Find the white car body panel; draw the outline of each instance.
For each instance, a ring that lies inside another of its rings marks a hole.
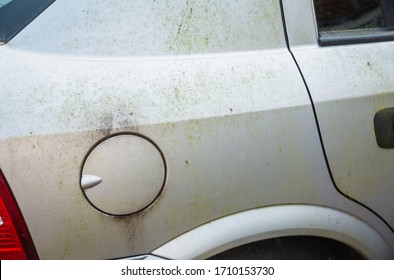
[[[324,145],[332,174],[335,182],[340,191],[374,210],[393,228],[394,224],[394,194],[393,190],[394,174],[392,170],[392,163],[394,159],[394,149],[381,149],[377,144],[374,128],[374,116],[379,110],[394,106],[394,42],[387,42],[329,47],[318,47],[316,32],[314,43],[306,46],[291,41],[291,49],[305,79],[314,102]],[[310,10],[304,22],[296,21],[299,29],[310,25],[310,20],[313,16],[312,1],[304,1],[296,7],[290,1],[286,1],[289,10],[291,5],[298,12]],[[296,22],[294,18],[287,18],[287,26],[294,26]],[[290,37],[297,37],[295,29],[289,29]]]
[[[12,57],[13,64],[20,69],[35,69],[25,76],[23,86],[4,86],[11,89],[2,103],[2,112],[11,111],[3,117],[14,130],[2,128],[1,153],[4,159],[1,166],[20,206],[41,258],[111,258],[146,253],[172,238],[210,220],[249,208],[289,201],[300,202],[309,200],[301,189],[318,186],[327,175],[317,136],[313,116],[302,82],[288,52],[262,53],[204,59],[152,61],[145,82],[139,74],[134,82],[133,75],[121,73],[135,73],[150,64],[137,62],[106,62],[66,60],[60,57],[59,64],[48,63],[42,68],[32,53],[28,60],[25,55],[16,63],[17,59]],[[119,131],[137,132],[152,138],[164,153],[168,166],[168,179],[165,191],[155,205],[148,211],[122,219],[106,216],[92,208],[84,199],[80,189],[79,178],[81,165],[89,148],[102,138]],[[185,80],[173,73],[193,76],[199,68],[202,73],[199,83],[189,82],[180,91],[181,98],[177,103],[176,88]],[[277,61],[277,80],[263,74],[272,70],[271,61]],[[141,94],[135,84],[149,84],[151,80],[153,84]],[[243,78],[250,70],[255,78],[242,83]],[[284,103],[296,99],[291,105],[292,110],[286,110]],[[295,69],[284,78],[280,73],[291,68]],[[315,196],[326,197],[325,191],[319,191]],[[9,76],[5,83],[16,84]],[[133,112],[130,118],[119,114]],[[292,186],[285,191],[278,186]],[[76,72],[81,63],[86,67]],[[97,88],[85,86],[97,83]],[[193,66],[205,62],[204,67]],[[110,85],[106,75],[112,76]],[[200,102],[192,102],[197,95]],[[3,58],[10,59],[9,51]],[[39,73],[43,79],[30,73]],[[283,176],[283,170],[288,170],[287,176]],[[39,56],[41,64],[45,57]],[[287,91],[277,90],[286,87]],[[222,83],[220,77],[226,77]]]
[[[40,54],[16,51],[8,46],[3,46],[1,54],[4,70],[2,82],[4,99],[10,103],[4,102],[0,105],[4,122],[12,125],[12,130],[2,129],[0,138],[77,132],[95,130],[109,130],[117,128],[175,122],[232,115],[306,105],[308,101],[299,76],[293,74],[284,79],[280,72],[289,67],[296,71],[290,55],[283,49],[279,51],[268,51],[184,57],[135,59],[131,57],[126,59],[88,60],[51,56],[47,57]],[[293,88],[295,83],[298,92],[283,93],[279,86]],[[14,79],[23,79],[25,83],[16,83]],[[9,106],[12,101],[18,106]],[[20,73],[21,76],[15,77],[14,73]]]
[[[50,11],[41,15],[8,44],[28,51],[59,54],[87,57],[119,57],[123,60],[128,56],[141,57],[148,56],[198,54],[239,51],[250,51],[263,49],[275,49],[284,42],[283,30],[282,25],[274,23],[280,16],[279,1],[272,0],[208,1],[189,1],[177,0],[155,1],[136,0],[132,1],[120,0],[109,2],[97,0],[85,0],[76,2],[72,0],[55,1],[50,7]]]
[[[7,44],[0,47],[1,96],[0,151],[0,166],[20,208],[41,259],[96,259],[117,258],[147,254],[183,234],[197,236],[195,242],[206,242],[192,229],[224,217],[251,209],[272,206],[285,216],[293,215],[293,208],[285,205],[291,204],[329,207],[328,213],[340,213],[344,217],[368,232],[353,232],[361,235],[351,239],[348,227],[346,243],[371,258],[393,258],[394,251],[383,247],[383,243],[394,244],[393,232],[380,218],[367,209],[341,195],[332,183],[323,152],[308,92],[291,54],[287,49],[279,1],[248,1],[242,10],[233,0],[210,6],[205,2],[187,1],[187,5],[172,1],[156,10],[145,26],[139,19],[129,16],[135,7],[129,7],[126,0],[117,2],[137,33],[127,37],[122,27],[124,20],[114,16],[120,7],[115,4],[106,15],[104,1],[57,1]],[[81,170],[86,155],[96,143],[117,133],[135,133],[152,139],[163,153],[167,166],[165,189],[155,203],[140,213],[124,217],[106,215],[92,207],[86,200],[80,187]],[[220,14],[219,29],[212,31],[212,23],[204,20],[217,10],[229,12]],[[323,230],[314,232],[326,237],[344,233],[343,225],[330,222],[330,234],[325,235]],[[239,244],[248,239],[249,231],[229,236],[226,244]],[[188,256],[200,257],[217,251],[218,245],[214,244],[204,253],[190,252]],[[238,26],[249,31],[250,39],[240,42]],[[290,227],[288,233],[284,228],[269,237],[287,236],[294,231]],[[180,32],[186,32],[170,46],[165,42]],[[162,33],[161,46],[148,38]],[[154,20],[176,17],[167,26]],[[379,246],[372,249],[367,237],[377,240]],[[190,42],[183,41],[191,33],[199,35]],[[263,12],[251,17],[247,13],[256,9]],[[184,12],[178,15],[173,5],[181,7]],[[322,229],[328,220],[325,215],[321,222]],[[143,33],[150,35],[142,41]],[[131,48],[134,39],[139,43]],[[222,32],[227,39],[222,43]],[[316,229],[321,225],[315,219]],[[102,17],[105,22],[95,22]]]

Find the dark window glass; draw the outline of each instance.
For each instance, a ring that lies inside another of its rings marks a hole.
[[[13,1],[5,0],[0,0],[0,43],[7,43],[11,39],[34,19],[38,15],[43,11],[51,4],[56,0],[11,0]]]
[[[382,32],[394,30],[394,0],[314,0],[315,11],[320,40],[327,38],[331,41],[341,41],[341,37],[345,43],[371,41],[375,41],[379,38],[390,39],[392,34],[381,36]]]

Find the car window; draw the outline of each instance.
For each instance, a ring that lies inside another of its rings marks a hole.
[[[314,0],[316,19],[319,34],[319,38],[322,43],[349,43],[353,43],[384,40],[391,40],[393,36],[394,26],[394,0]]]
[[[39,14],[55,1],[53,0],[0,0],[0,44],[6,43],[25,27],[27,25]]]

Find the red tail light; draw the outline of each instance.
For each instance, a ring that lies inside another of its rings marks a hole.
[[[0,260],[15,259],[38,259],[38,257],[29,233],[26,226],[19,209],[2,173],[0,169]]]

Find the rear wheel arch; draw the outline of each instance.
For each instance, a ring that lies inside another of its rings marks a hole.
[[[241,259],[242,260],[314,260],[356,260],[364,259],[364,257],[358,252],[344,243],[332,239],[313,236],[289,236],[287,237],[280,237],[258,241],[239,246],[220,253],[211,257],[210,259],[223,260]]]
[[[298,236],[310,236],[316,238],[324,238],[351,248],[363,258],[372,259],[392,259],[394,255],[393,245],[388,241],[375,229],[371,225],[352,215],[335,209],[312,205],[278,205],[248,210],[230,215],[200,226],[177,237],[153,251],[154,255],[172,259],[203,259],[211,257],[231,249],[258,241]]]

